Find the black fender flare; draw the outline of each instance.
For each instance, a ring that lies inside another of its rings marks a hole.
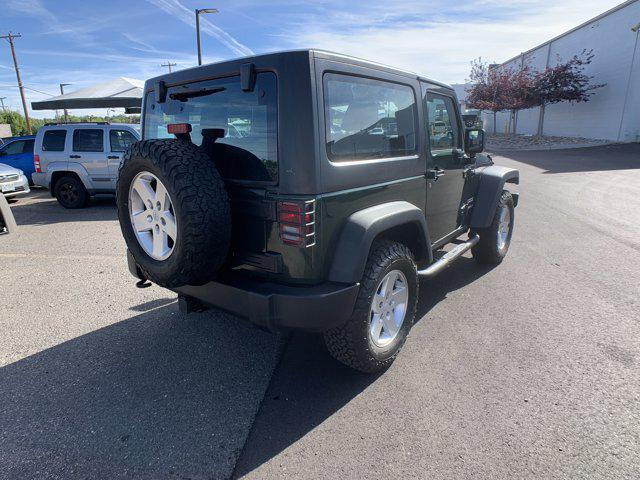
[[[377,236],[393,228],[405,225],[414,225],[419,232],[417,242],[424,250],[426,259],[429,263],[433,260],[427,225],[424,212],[416,206],[406,201],[395,201],[367,208],[356,212],[349,216],[340,234],[337,248],[332,261],[328,277],[329,281],[344,283],[355,283],[361,280],[372,243]]]
[[[492,220],[501,195],[504,189],[505,183],[510,183],[519,184],[519,171],[516,169],[494,165],[486,168],[478,174],[479,176],[478,187],[474,201],[470,224],[471,228],[484,228],[489,226]],[[514,201],[517,206],[518,195],[514,193]]]

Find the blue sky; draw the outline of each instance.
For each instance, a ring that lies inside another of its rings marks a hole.
[[[468,74],[470,61],[480,56],[491,61],[503,61],[573,27],[618,4],[622,0],[457,0],[354,1],[336,0],[316,1],[194,0],[3,0],[0,6],[0,32],[22,33],[23,37],[16,40],[16,48],[29,103],[57,94],[60,82],[74,84],[65,88],[70,91],[118,76],[146,79],[167,70],[159,65],[168,61],[178,63],[177,69],[196,65],[194,8],[218,8],[221,12],[203,17],[203,61],[209,62],[283,49],[316,47],[353,55],[408,69],[448,83],[462,83]],[[20,109],[20,104],[10,51],[6,43],[0,45],[0,96],[11,109]],[[52,116],[52,112],[32,112],[35,117]],[[104,109],[91,112],[105,114]]]

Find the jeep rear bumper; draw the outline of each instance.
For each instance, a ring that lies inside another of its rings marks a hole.
[[[177,293],[197,300],[207,306],[218,308],[247,319],[256,324],[271,330],[288,329],[296,329],[319,332],[343,325],[352,314],[360,284],[340,284],[328,282],[319,285],[304,287],[291,286],[251,279],[239,274],[230,274],[222,278],[201,286],[185,286],[171,289]],[[129,270],[136,278],[140,278],[132,255],[128,252]]]

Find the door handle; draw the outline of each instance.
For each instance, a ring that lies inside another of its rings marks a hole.
[[[116,155],[111,155],[106,157],[109,159],[117,159],[120,157]]]
[[[79,155],[70,155],[69,158],[81,158],[81,156]]]
[[[444,176],[446,172],[444,169],[436,168],[437,169],[428,170],[427,173],[427,178],[436,181],[442,176]]]

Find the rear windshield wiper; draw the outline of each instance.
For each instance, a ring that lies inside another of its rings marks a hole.
[[[221,92],[227,89],[224,87],[220,87],[218,88],[205,88],[197,90],[187,90],[179,92],[172,93],[168,96],[173,100],[177,100],[181,102],[185,102],[190,98],[200,97],[209,95]]]

